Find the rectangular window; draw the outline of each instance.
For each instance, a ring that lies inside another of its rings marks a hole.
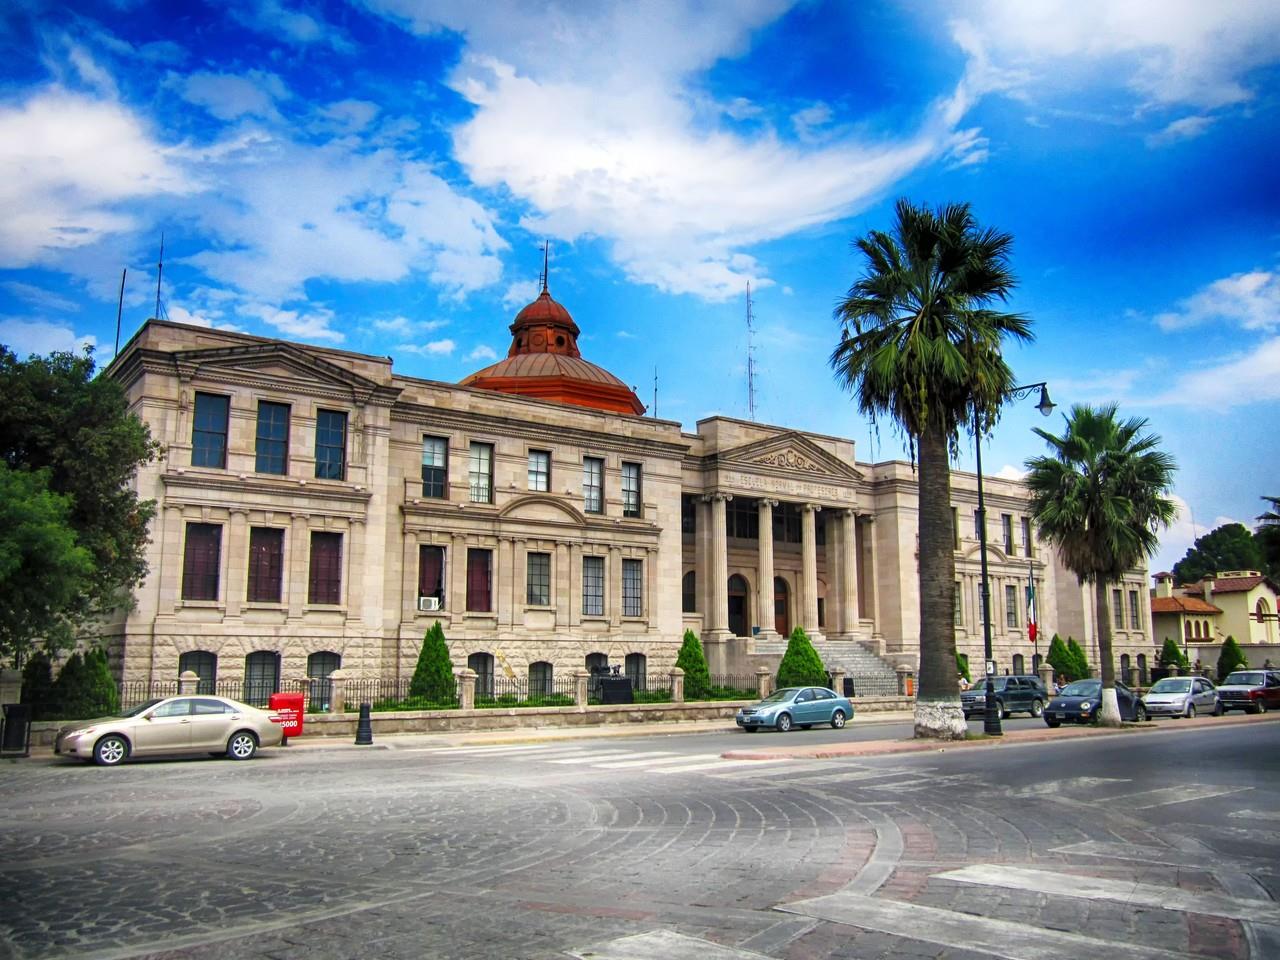
[[[1025,554],[1028,558],[1034,556],[1031,519],[1025,517],[1021,519],[1022,533]]]
[[[423,437],[421,473],[422,472],[423,497],[447,499],[448,444],[446,438],[427,436]]]
[[[277,528],[261,528],[255,527],[250,529],[247,599],[251,602],[280,603],[282,598],[282,587],[284,530]]]
[[[1129,625],[1131,630],[1137,630],[1141,629],[1139,601],[1139,595],[1138,591],[1130,590],[1128,594],[1129,602]]]
[[[492,612],[491,592],[492,551],[488,549],[468,549],[467,556],[466,609],[473,612]]]
[[[681,528],[682,534],[695,534],[697,526],[697,499],[691,495],[681,495]]]
[[[187,523],[182,582],[182,599],[187,600],[205,600],[214,601],[218,600],[222,526],[217,524]]]
[[[789,503],[782,503],[774,507],[772,512],[773,534],[775,543],[800,543],[802,539],[802,521],[799,509],[796,505]]]
[[[311,535],[308,583],[308,604],[339,605],[341,598],[342,533],[313,531]]]
[[[958,516],[958,508],[953,506],[951,510],[952,520],[953,544],[953,549],[957,550],[960,549],[960,536]]]
[[[315,455],[315,477],[322,479],[341,480],[345,479],[345,459],[347,424],[347,413],[338,411],[318,410],[317,416]]]
[[[641,495],[642,477],[642,469],[640,464],[623,462],[622,467],[622,483],[623,517],[640,517],[642,499]]]
[[[255,472],[282,475],[287,474],[290,409],[288,404],[260,401],[258,405]]]
[[[1124,628],[1124,614],[1122,590],[1113,588],[1111,596],[1112,616],[1114,628],[1118,630]]]
[[[195,396],[192,441],[192,466],[226,468],[226,459],[229,413],[229,397],[198,392]]]
[[[1015,628],[1019,626],[1017,586],[1012,585],[1005,585],[1005,592],[1006,622],[1008,628]]]
[[[530,450],[528,456],[528,490],[538,492],[550,492],[550,467],[551,457],[549,451],[535,450]]]
[[[975,535],[975,539],[981,539],[983,531],[983,516],[981,511],[975,509],[973,514]]]
[[[603,488],[603,474],[604,462],[601,458],[589,457],[584,457],[583,464],[583,489],[584,511],[591,513],[604,513]]]
[[[527,553],[527,604],[545,606],[550,605],[550,553]]]
[[[603,616],[604,610],[604,557],[583,557],[582,579],[583,583],[583,605],[582,614],[588,616]]]
[[[1013,535],[1013,519],[1011,515],[1007,514],[1002,514],[1002,530],[1004,542],[1004,549],[1007,556],[1014,556],[1016,552]]]
[[[759,536],[759,507],[756,501],[735,498],[726,504],[726,516],[727,536],[731,538],[758,540]]]
[[[419,571],[418,596],[434,598],[439,601],[440,608],[443,609],[444,590],[445,548],[432,545],[419,545]]]
[[[622,564],[622,616],[633,617],[643,616],[643,561],[638,559],[623,559]]]
[[[953,621],[956,626],[962,625],[963,619],[962,581],[956,581],[953,605]]]
[[[476,503],[493,503],[493,444],[471,442],[470,447],[469,479],[470,501]]]

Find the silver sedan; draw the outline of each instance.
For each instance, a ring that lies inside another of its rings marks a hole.
[[[206,753],[216,756],[225,755],[236,760],[247,760],[255,755],[259,747],[280,745],[283,737],[282,716],[226,698],[213,696],[179,696],[148,701],[118,716],[82,721],[61,728],[55,742],[55,754],[93,761],[104,766],[115,766],[130,757]]]
[[[1162,716],[1179,717],[1194,717],[1198,713],[1219,715],[1223,712],[1215,687],[1208,679],[1201,677],[1166,677],[1156,682],[1147,692],[1142,699],[1149,716],[1153,718]]]

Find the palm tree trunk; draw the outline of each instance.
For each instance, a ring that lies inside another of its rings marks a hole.
[[[1099,576],[1094,582],[1097,623],[1097,634],[1102,687],[1102,699],[1100,707],[1100,720],[1103,724],[1116,726],[1120,724],[1121,718],[1115,686],[1115,678],[1113,661],[1111,616],[1107,596],[1107,582]]]
[[[956,671],[954,619],[955,566],[953,548],[949,454],[946,439],[940,431],[932,430],[919,437],[919,542],[920,644],[919,682],[915,710],[915,736],[943,739],[962,739],[967,731],[960,702]]]

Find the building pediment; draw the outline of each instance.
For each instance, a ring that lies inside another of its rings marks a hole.
[[[379,383],[352,370],[289,343],[270,342],[266,343],[179,351],[170,356],[182,381],[207,380],[256,386],[271,385],[286,391],[332,394],[337,392],[363,402],[376,399],[391,402],[400,390]]]
[[[504,520],[520,520],[538,523],[568,523],[578,526],[584,525],[586,517],[574,507],[553,496],[530,495],[513,500],[500,511],[499,516]]]
[[[864,478],[861,472],[796,431],[789,431],[773,437],[720,452],[712,458],[716,467],[781,473],[799,479],[856,481]]]

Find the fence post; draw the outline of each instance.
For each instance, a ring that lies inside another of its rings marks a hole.
[[[895,668],[898,680],[898,692],[899,696],[911,697],[915,695],[915,681],[914,672],[910,666],[904,665],[900,665]]]
[[[193,671],[188,670],[181,673],[178,678],[178,695],[192,695],[197,693],[200,679],[198,675]]]
[[[573,675],[575,682],[575,702],[579,708],[586,708],[588,697],[588,681],[591,675],[589,671],[584,668],[578,668],[574,670]]]
[[[339,714],[344,712],[345,707],[346,685],[348,677],[348,672],[340,668],[329,674],[330,689],[329,714]]]
[[[476,685],[478,674],[469,668],[465,667],[457,673],[457,681],[460,710],[470,710],[475,708],[475,699]]]
[[[844,696],[843,690],[845,673],[844,669],[837,666],[831,670],[831,682],[832,688],[838,696]]]
[[[1051,693],[1054,689],[1054,668],[1046,661],[1042,661],[1039,670],[1039,675],[1042,683],[1047,691]]]
[[[670,669],[671,698],[673,703],[680,703],[684,702],[684,679],[685,673],[683,669],[675,666]]]
[[[756,668],[757,691],[758,697],[762,699],[770,694],[771,682],[771,673],[769,669],[763,665]]]

